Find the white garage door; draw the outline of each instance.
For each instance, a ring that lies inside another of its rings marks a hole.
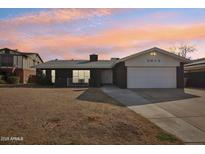
[[[130,88],[176,88],[176,67],[161,67],[163,68],[155,67],[128,67],[127,72],[127,87]]]

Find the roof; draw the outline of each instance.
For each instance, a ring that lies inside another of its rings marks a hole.
[[[125,61],[129,59],[131,59],[144,54],[148,53],[152,51],[156,51],[161,53],[164,54],[165,54],[174,58],[180,61],[180,62],[184,62],[185,63],[190,62],[190,60],[183,57],[167,51],[156,47],[152,47],[154,48],[151,48],[147,50],[145,50],[141,52],[139,52],[135,54],[133,54],[129,56],[123,58],[118,61]]]
[[[112,68],[116,63],[130,59],[152,51],[157,51],[161,53],[165,54],[174,58],[182,62],[186,63],[191,61],[185,58],[169,52],[162,49],[160,49],[155,47],[132,55],[126,57],[118,60],[100,60],[96,61],[82,60],[53,60],[37,65],[36,68],[45,69],[50,68],[48,69],[65,68],[80,69],[101,68]]]
[[[11,51],[24,56],[28,56],[33,54],[37,55],[42,62],[43,62],[43,61],[39,54],[38,53],[30,52],[20,52],[20,51],[7,48],[4,48],[0,49],[0,51],[5,50]]]
[[[190,63],[186,64],[184,69],[187,70],[191,70],[189,71],[194,70],[198,70],[205,69],[205,58],[201,58],[201,59],[192,60]]]
[[[90,68],[88,69],[93,68],[112,68],[114,65],[116,61],[108,60],[88,61],[90,60],[53,60],[43,63],[40,64],[35,67],[38,68],[44,69],[48,68],[52,69],[57,68],[66,68],[79,69]]]
[[[191,62],[185,65],[186,66],[191,66],[196,65],[205,64],[205,58],[201,58],[201,59],[192,60]]]

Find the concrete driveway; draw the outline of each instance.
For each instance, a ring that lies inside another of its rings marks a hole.
[[[103,87],[102,90],[110,96],[117,100],[135,112],[147,118],[158,126],[165,130],[178,137],[186,143],[184,144],[205,144],[205,90],[195,89],[185,89],[185,94],[191,94],[186,97],[188,98],[182,97],[180,100],[177,96],[177,99],[173,101],[164,101],[160,100],[158,103],[156,100],[152,102],[152,100],[141,93],[137,93],[137,91],[133,91],[128,89],[120,89],[116,87]],[[197,97],[188,97],[189,96],[199,96]]]

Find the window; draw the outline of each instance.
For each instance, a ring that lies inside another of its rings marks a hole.
[[[90,70],[73,70],[73,80],[72,78],[73,83],[89,83],[90,75]]]
[[[2,55],[2,66],[13,66],[13,56],[11,55]]]
[[[7,54],[10,54],[10,51],[9,50],[5,50],[6,55]]]
[[[89,83],[90,76],[90,72],[91,71],[87,70],[83,73],[85,73],[85,83]]]
[[[55,83],[55,70],[51,70],[51,82],[54,83]]]
[[[45,75],[46,77],[46,70],[42,70],[42,75]]]
[[[73,70],[73,83],[78,83],[78,70]]]

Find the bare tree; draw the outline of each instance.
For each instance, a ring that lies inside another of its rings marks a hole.
[[[188,54],[195,52],[196,50],[195,46],[192,45],[182,44],[178,46],[174,46],[169,48],[170,52],[172,52],[178,55],[186,58],[191,59],[191,57],[188,57]]]

